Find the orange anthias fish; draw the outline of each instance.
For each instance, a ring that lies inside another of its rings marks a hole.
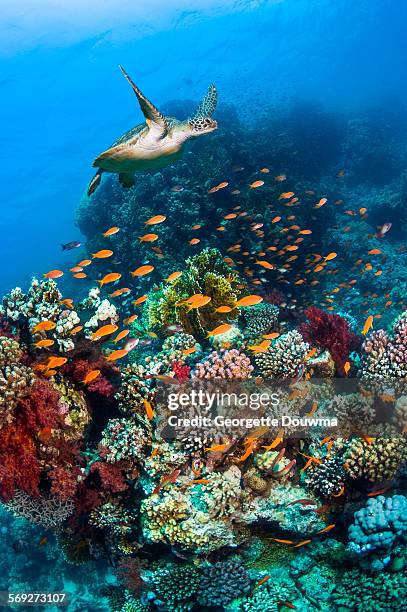
[[[361,333],[364,335],[366,335],[373,325],[373,321],[374,319],[372,315],[369,315],[366,320],[365,322]]]
[[[294,545],[293,548],[298,548],[306,545],[312,542],[311,538],[306,540],[304,540]]]
[[[149,233],[139,237],[139,240],[142,242],[153,242],[157,240],[159,236],[157,234],[153,233]]]
[[[289,545],[293,545],[294,543],[294,541],[286,539],[272,538],[271,539],[272,541],[276,541],[275,542]]]
[[[115,351],[114,351],[111,353],[106,357],[106,361],[110,362],[115,361],[124,357],[128,354],[128,351],[124,349],[120,349]]]
[[[181,276],[182,274],[182,272],[180,271],[176,271],[172,273],[165,279],[167,283],[168,282],[171,282],[175,280]]]
[[[256,260],[255,263],[266,269],[274,269],[274,265],[269,262],[265,260]]]
[[[101,250],[95,253],[92,253],[92,257],[98,259],[102,259],[111,257],[113,255],[113,251],[112,250],[104,249],[105,250]]]
[[[264,340],[260,343],[261,344],[248,346],[249,347],[247,348],[256,353],[266,353],[271,343],[271,340]]]
[[[70,309],[73,309],[73,300],[69,298],[65,298],[65,299],[60,300],[60,304],[65,306]]]
[[[82,272],[77,273],[73,274],[73,277],[76,278],[82,279],[87,278],[87,275],[84,273]]]
[[[110,273],[106,275],[102,278],[103,279],[96,281],[101,284],[100,285],[101,287],[105,285],[116,281],[120,279],[122,275],[119,273]]]
[[[39,331],[49,331],[55,328],[56,326],[55,322],[48,320],[44,320],[46,321],[41,321],[40,323],[36,324],[32,331],[35,333]]]
[[[255,189],[260,187],[264,185],[264,181],[260,180],[257,180],[249,184],[249,186],[251,189]]]
[[[333,252],[329,253],[325,258],[324,257],[325,261],[329,261],[335,259],[337,257],[337,253]]]
[[[262,338],[263,338],[267,340],[271,340],[275,339],[280,336],[280,333],[278,332],[271,332],[273,333],[263,335]]]
[[[138,319],[138,315],[136,314],[135,314],[128,317],[123,320],[123,322],[126,326],[127,325],[134,322],[134,321]]]
[[[231,213],[224,216],[225,221],[226,220],[231,220],[236,218],[237,216],[237,214],[235,213]]]
[[[145,222],[145,225],[152,225],[159,224],[165,221],[166,220],[166,216],[164,215],[157,215],[152,217]]]
[[[39,341],[34,344],[35,348],[46,348],[50,347],[54,344],[54,340],[48,339],[44,339]]]
[[[212,297],[198,294],[187,300],[188,310],[197,309],[198,309],[206,305],[211,301],[211,298]]]
[[[63,272],[63,271],[56,269],[54,269],[44,274],[44,277],[50,279],[56,279],[62,277],[64,273]]]
[[[188,486],[192,486],[198,484],[207,484],[211,481],[207,479],[195,479],[188,483]]]
[[[89,266],[92,262],[91,260],[85,259],[78,263],[78,266],[84,267]]]
[[[146,399],[143,400],[143,401],[147,416],[149,420],[152,420],[154,416],[154,412],[151,403]]]
[[[289,199],[293,197],[295,195],[294,192],[290,191],[289,192],[285,192],[281,193],[278,199]]]
[[[133,301],[133,305],[136,306],[137,306],[143,303],[148,300],[148,294],[144,294]]]
[[[178,468],[175,470],[170,474],[163,476],[163,477],[160,482],[157,486],[153,491],[153,494],[157,494],[160,490],[162,486],[168,483],[174,483],[177,479],[181,472],[182,471]]]
[[[214,310],[216,311],[214,312],[221,313],[228,313],[232,311],[232,308],[229,306],[225,305],[224,306],[220,306]]]
[[[318,531],[317,534],[321,534],[326,533],[332,530],[335,526],[335,524],[331,524],[321,530]]]
[[[92,382],[98,378],[100,376],[101,372],[100,370],[93,370],[89,372],[88,372],[82,382],[82,383],[86,385]]]
[[[124,330],[122,330],[113,340],[114,344],[118,342],[127,336],[130,332],[129,328]]]
[[[327,201],[327,198],[321,198],[317,204],[316,204],[314,208],[319,208],[323,206]]]
[[[53,356],[55,357],[50,357],[48,361],[47,362],[47,368],[48,370],[53,368],[60,367],[67,363],[68,359],[64,357],[59,357]]]
[[[93,333],[91,339],[94,341],[99,339],[107,335],[109,335],[117,331],[118,327],[117,325],[113,324],[109,324],[103,326]]]
[[[207,452],[222,452],[226,450],[230,447],[230,443],[226,443],[222,444],[214,445],[210,447],[204,449],[206,453]]]
[[[226,188],[229,184],[227,181],[223,181],[216,186],[208,190],[208,193],[214,193],[222,189]]]
[[[193,246],[198,244],[200,241],[200,239],[196,238],[194,238],[189,241],[189,244]]]
[[[266,582],[270,579],[271,575],[266,575],[260,580],[255,585],[253,590],[260,586]]]
[[[278,175],[274,177],[276,181],[280,182],[285,181],[287,177],[286,176],[285,174],[280,174],[282,175]]]
[[[280,429],[277,434],[276,438],[274,439],[270,445],[261,447],[263,448],[267,451],[272,450],[278,446],[283,442],[284,430]]]
[[[210,337],[225,333],[232,329],[232,325],[228,324],[221,324],[211,331],[208,332],[208,337]]]
[[[106,237],[113,235],[119,232],[121,228],[114,226],[110,228],[103,233],[103,236]]]
[[[83,326],[81,325],[79,325],[75,327],[69,332],[70,334],[71,335],[75,335],[80,332],[83,328]]]
[[[150,265],[144,265],[131,272],[132,277],[138,277],[146,275],[150,273],[154,270],[154,266]]]
[[[244,307],[257,305],[263,301],[262,297],[258,295],[250,295],[242,298],[237,301],[235,306],[238,307]]]

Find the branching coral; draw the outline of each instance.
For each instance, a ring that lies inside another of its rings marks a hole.
[[[48,528],[59,527],[74,511],[74,502],[70,499],[64,501],[54,496],[43,497],[43,496],[34,498],[21,490],[17,490],[12,499],[5,504],[7,508],[16,516],[24,518],[33,523]]]
[[[199,590],[197,594],[197,600],[200,605],[210,607],[224,607],[231,603],[233,600],[242,596],[250,590],[251,582],[249,575],[246,569],[239,559],[233,559],[216,563],[203,569],[201,575]]]
[[[249,377],[254,368],[251,364],[249,357],[244,353],[236,349],[224,350],[219,352],[215,351],[209,354],[208,358],[203,362],[197,364],[196,369],[194,373],[194,377],[202,379],[212,379],[216,378],[229,379],[245,379]]]
[[[387,612],[390,610],[393,612],[403,612],[405,609],[405,603],[407,595],[407,589],[405,577],[402,573],[381,572],[380,574],[370,574],[362,573],[359,569],[356,568],[346,571],[341,574],[339,582],[335,587],[332,596],[332,601],[336,608],[345,612],[373,612]]]
[[[254,358],[255,364],[261,375],[267,378],[277,377],[278,378],[293,378],[297,376],[305,363],[305,359],[310,347],[298,331],[293,330],[281,336],[268,348],[267,352],[256,354]]]
[[[389,438],[377,438],[373,441],[368,441],[358,438],[352,439],[347,447],[343,457],[344,468],[351,478],[364,478],[371,482],[378,483],[393,478],[403,463],[407,458],[407,442],[402,436]]]
[[[150,327],[161,329],[169,324],[180,323],[186,333],[192,335],[196,338],[205,338],[208,331],[226,319],[236,318],[239,312],[232,310],[227,316],[216,311],[218,307],[225,306],[234,307],[239,293],[238,284],[238,278],[231,268],[226,265],[219,251],[215,249],[204,249],[202,252],[186,260],[186,269],[181,276],[168,286],[164,286],[147,302],[147,319]],[[198,309],[191,309],[185,301],[194,294],[201,294],[211,298],[209,303]]]
[[[34,372],[28,367],[20,363],[22,355],[22,351],[18,342],[8,337],[0,336],[0,426],[13,421],[15,408],[18,401],[30,393],[30,389],[33,384],[35,379]]]
[[[237,512],[241,506],[241,499],[242,491],[240,483],[241,476],[241,472],[237,466],[232,466],[226,472],[220,473],[215,473],[211,474],[209,481],[206,485],[204,490],[203,499],[207,506],[209,514],[214,517],[227,517]]]
[[[123,414],[129,415],[144,412],[144,400],[151,401],[154,395],[151,389],[151,383],[146,379],[147,371],[143,365],[131,364],[122,369],[121,374],[121,384],[119,389],[115,396],[119,404],[120,409]]]
[[[275,304],[260,303],[260,304],[246,309],[243,313],[243,328],[245,337],[250,341],[254,341],[260,338],[262,334],[266,334],[270,330],[274,328],[278,322],[279,308]]]
[[[403,378],[407,377],[407,313],[402,313],[393,323],[390,333],[380,330],[375,331],[367,337],[363,345],[363,356],[361,377],[363,381],[370,382],[380,382],[386,379]]]

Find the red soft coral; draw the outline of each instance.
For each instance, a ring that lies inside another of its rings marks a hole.
[[[88,386],[88,390],[92,392],[98,393],[106,397],[112,397],[115,391],[115,388],[109,379],[117,376],[119,372],[115,366],[107,362],[101,355],[97,360],[92,361],[85,359],[74,359],[63,367],[63,374],[72,380],[76,384],[82,383],[88,373],[94,370],[100,370],[101,374],[95,381]]]
[[[16,413],[27,426],[30,430],[35,431],[43,427],[53,427],[57,425],[59,417],[58,404],[60,397],[59,393],[55,390],[50,382],[46,380],[37,379],[33,386],[31,387],[29,395],[25,398],[20,400],[16,409]]]
[[[51,487],[51,493],[55,495],[63,501],[65,501],[75,496],[78,484],[78,478],[80,475],[80,470],[76,467],[72,467],[69,469],[59,466],[52,468],[48,474],[52,484]]]
[[[35,445],[31,435],[26,426],[14,421],[13,424],[3,427],[0,431],[0,500],[6,501],[12,498],[16,489],[20,489],[30,495],[39,495],[39,488],[41,468],[36,453]]]
[[[180,382],[185,382],[190,379],[190,375],[191,367],[180,362],[174,361],[172,364],[172,370],[174,373],[176,381],[177,380]]]
[[[92,473],[97,472],[99,476],[101,484],[101,488],[108,493],[117,493],[122,492],[128,488],[128,486],[124,479],[120,466],[99,461],[92,464],[91,471]]]
[[[312,345],[328,350],[336,366],[338,373],[344,374],[343,366],[349,358],[350,352],[358,349],[360,345],[360,339],[350,330],[348,322],[342,317],[338,315],[325,312],[313,306],[304,311],[308,320],[299,327],[299,331],[302,335],[304,339]]]

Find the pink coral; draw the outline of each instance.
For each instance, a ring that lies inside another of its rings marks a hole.
[[[219,351],[212,351],[205,362],[197,363],[194,375],[196,378],[205,379],[219,378],[228,379],[245,379],[249,377],[254,368],[251,364],[250,360],[246,354],[236,349]]]
[[[381,329],[374,331],[366,339],[362,347],[364,354],[363,359],[362,378],[369,380],[385,378],[405,378],[407,375],[407,313],[403,313],[396,321],[393,325],[393,329],[391,335]]]

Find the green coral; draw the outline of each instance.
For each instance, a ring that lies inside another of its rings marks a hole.
[[[207,337],[207,332],[224,321],[237,318],[238,314],[237,310],[224,314],[215,311],[220,306],[234,307],[238,297],[238,291],[239,279],[235,272],[225,263],[220,252],[216,249],[207,248],[200,253],[189,258],[186,262],[186,269],[181,276],[169,285],[162,285],[150,296],[145,309],[145,317],[149,328],[158,331],[162,330],[167,325],[178,323],[182,325],[184,332],[199,338]],[[195,294],[202,294],[212,299],[208,304],[198,309],[191,309],[185,300]]]
[[[164,603],[165,609],[174,612],[181,612],[192,609],[194,605],[194,599],[198,591],[201,577],[199,571],[194,567],[190,565],[169,565],[155,571],[152,580],[153,585],[152,589],[156,595],[157,599]]]
[[[343,573],[340,582],[333,591],[332,598],[335,608],[339,612],[383,612],[391,610],[393,612],[402,612],[405,608],[405,604],[407,597],[407,585],[405,576],[401,573],[392,573],[382,572],[376,575],[371,575],[363,573],[357,568]]]

